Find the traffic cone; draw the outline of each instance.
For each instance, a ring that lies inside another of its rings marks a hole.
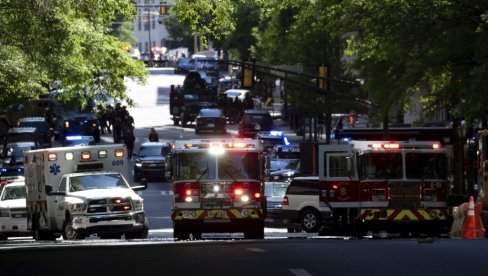
[[[467,239],[476,239],[476,228],[475,213],[475,209],[473,196],[471,196],[470,195],[467,215],[465,219],[465,223],[464,238]]]

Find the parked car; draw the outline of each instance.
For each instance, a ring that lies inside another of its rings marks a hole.
[[[204,131],[209,131],[214,133],[219,132],[225,134],[227,131],[227,121],[225,116],[222,110],[218,108],[205,108],[201,109],[196,118],[195,123],[195,133],[198,134]]]
[[[44,142],[44,147],[49,148],[47,147],[52,147],[53,133],[54,135],[52,127],[51,129],[45,117],[24,117],[19,119],[18,126],[21,127],[35,127],[42,137]]]
[[[271,131],[260,131],[256,133],[256,139],[260,140],[263,145],[264,148],[269,152],[271,152],[275,146],[280,145],[288,145],[290,144],[287,138],[282,131],[278,131],[275,130]]]
[[[3,150],[5,151],[7,145],[12,143],[19,142],[30,142],[34,143],[36,148],[43,148],[44,144],[44,141],[41,134],[39,132],[35,127],[15,127],[9,129],[5,138],[4,139]]]
[[[166,166],[165,161],[166,155],[170,153],[171,149],[171,144],[164,142],[144,142],[140,147],[138,153],[133,155],[136,157],[134,165],[134,181],[137,182],[144,178],[158,178],[165,181],[165,174]]]
[[[299,176],[300,172],[300,159],[272,159],[270,162],[270,180],[278,182],[290,182],[294,177]]]
[[[295,177],[291,182],[283,198],[282,209],[283,220],[284,219],[290,222],[288,230],[300,228],[307,232],[318,232],[323,226],[332,222],[332,214],[331,210],[328,206],[320,204],[319,197],[319,183],[317,175],[310,177]]]
[[[268,110],[264,109],[248,109],[244,111],[244,112],[239,124],[238,131],[238,137],[245,137],[254,138],[259,131],[272,131],[275,127],[272,118]]]
[[[268,227],[277,228],[288,227],[288,221],[283,219],[282,208],[283,198],[290,183],[283,182],[265,182],[265,193],[267,205],[267,215],[265,221],[265,226]]]
[[[192,61],[192,58],[180,57],[176,62],[174,66],[174,70],[175,74],[185,74],[191,70],[194,70],[195,68],[195,63],[190,61]]]
[[[26,196],[26,188],[24,180],[17,180],[4,185],[0,192],[0,240],[5,240],[9,237],[32,236],[32,232],[27,229],[27,219]]]
[[[240,79],[228,77],[223,78],[219,79],[218,84],[218,93],[223,93],[228,90],[231,89],[236,89],[240,87],[241,87],[240,80]]]

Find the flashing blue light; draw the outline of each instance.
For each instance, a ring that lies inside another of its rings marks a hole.
[[[1,171],[3,172],[7,172],[7,169],[6,168],[2,168]]]
[[[271,131],[268,133],[272,136],[283,136],[283,132],[281,131]]]
[[[350,142],[351,139],[346,137],[346,138],[341,139],[345,142]]]
[[[287,138],[288,137],[284,137],[284,142],[286,146],[290,145],[290,143]]]
[[[66,136],[66,140],[70,141],[81,140],[82,138],[82,136]]]

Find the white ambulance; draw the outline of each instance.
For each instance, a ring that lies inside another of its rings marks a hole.
[[[127,183],[129,167],[127,156],[127,150],[123,144],[110,145],[80,146],[33,150],[24,152],[25,178],[27,193],[26,201],[27,207],[27,228],[33,231],[36,240],[52,240],[62,235],[65,240],[82,239],[91,234],[96,234],[101,238],[119,238],[124,234],[126,239],[139,238],[146,238],[148,234],[148,223],[143,207],[143,199],[133,191],[147,188],[146,182],[140,186],[132,187]]]

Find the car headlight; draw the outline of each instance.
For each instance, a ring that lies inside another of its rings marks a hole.
[[[142,167],[142,162],[137,162],[136,161],[135,166],[139,168]]]
[[[9,209],[2,208],[1,210],[0,208],[0,217],[9,217]]]
[[[70,204],[69,207],[70,212],[75,213],[80,213],[84,211],[85,209],[85,204],[81,203],[77,203],[73,204]]]
[[[141,200],[133,200],[133,207],[134,211],[143,211],[143,201]]]

